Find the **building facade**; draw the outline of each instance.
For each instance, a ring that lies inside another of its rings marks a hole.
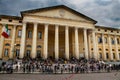
[[[1,15],[0,16],[0,33],[2,33],[5,27],[5,24],[8,24],[9,34],[9,38],[4,38],[4,37],[0,35],[0,59],[4,59],[6,60],[16,58],[16,57],[23,58],[27,56],[32,58],[41,57],[45,59],[49,57],[56,58],[54,59],[64,58],[69,59],[72,57],[74,57],[78,59],[82,57],[86,58],[87,59],[94,58],[98,60],[113,61],[119,61],[120,59],[120,30],[118,29],[105,27],[103,26],[96,26],[97,21],[94,20],[64,5],[59,5],[61,6],[56,6],[43,8],[25,11],[22,11],[21,14],[22,17],[15,16]]]

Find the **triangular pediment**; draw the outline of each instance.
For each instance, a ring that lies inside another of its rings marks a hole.
[[[59,6],[56,6],[44,8],[37,9],[25,11],[22,12],[22,15],[26,14],[38,16],[42,16],[56,18],[60,18],[73,20],[84,21],[88,22],[92,22],[96,23],[96,21],[78,12],[70,8],[63,5]]]

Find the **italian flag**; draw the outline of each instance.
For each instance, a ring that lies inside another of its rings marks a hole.
[[[6,23],[4,31],[2,32],[2,36],[6,38],[8,38],[9,37],[8,32],[8,25]]]

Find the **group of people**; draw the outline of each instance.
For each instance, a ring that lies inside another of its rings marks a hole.
[[[72,58],[69,60],[64,59],[60,58],[61,59],[56,60],[49,58],[45,60],[43,59],[36,59],[24,58],[21,60],[15,59],[17,60],[12,61],[12,63],[10,63],[2,62],[1,66],[0,67],[0,72],[3,73],[16,73],[14,72],[18,73],[16,72],[20,73],[18,72],[25,73],[55,73],[55,74],[59,73],[63,74],[61,73],[83,73],[98,72],[109,72],[113,70],[115,70],[119,71],[120,69],[120,64],[113,64],[115,65],[110,64],[106,64],[102,61],[98,61],[94,59],[87,60],[83,58],[78,60],[77,59],[73,57],[74,58]]]

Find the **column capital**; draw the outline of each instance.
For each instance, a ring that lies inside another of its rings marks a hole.
[[[14,25],[12,26],[16,28],[17,26],[18,25]]]
[[[55,27],[59,27],[59,25],[57,24],[55,24]]]
[[[38,23],[35,22],[34,25],[34,27],[37,27]]]
[[[88,30],[88,28],[83,28],[83,30]]]
[[[95,29],[92,29],[92,32],[95,32]]]
[[[21,23],[26,24],[28,23],[25,21]]]
[[[43,25],[47,26],[50,24],[46,23]]]
[[[6,24],[5,23],[1,25],[3,25],[3,28]]]
[[[38,25],[38,23],[37,22],[33,22],[34,25]]]

